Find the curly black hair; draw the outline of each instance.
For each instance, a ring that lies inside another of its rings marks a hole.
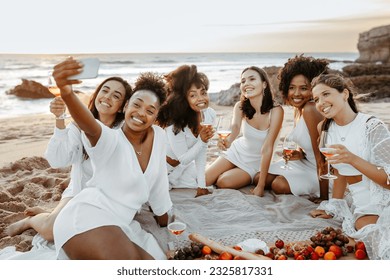
[[[149,90],[155,93],[159,100],[160,105],[165,103],[167,97],[167,93],[165,84],[164,80],[162,76],[156,73],[150,72],[144,72],[139,75],[135,82],[135,85],[133,90],[133,94],[138,91],[141,90]]]
[[[176,135],[178,133],[185,130],[183,129],[188,126],[196,135],[198,132],[198,117],[196,112],[190,108],[187,98],[188,92],[192,85],[194,85],[198,88],[203,88],[207,91],[209,87],[209,80],[205,74],[197,71],[197,66],[193,65],[183,65],[164,76],[167,83],[168,98],[166,103],[161,108],[156,122],[162,127],[166,127],[170,125],[174,126],[173,130]]]
[[[273,98],[273,94],[271,89],[271,85],[267,73],[262,69],[258,67],[254,66],[251,66],[246,68],[242,71],[241,75],[247,71],[247,70],[251,70],[255,71],[259,74],[262,81],[266,82],[267,86],[264,90],[264,95],[262,103],[260,110],[261,114],[264,114],[268,112],[273,108],[275,103]],[[255,113],[256,113],[256,109],[251,105],[250,100],[246,98],[242,98],[241,101],[240,107],[242,111],[243,115],[249,119],[252,119]]]
[[[305,56],[302,54],[289,59],[280,70],[278,75],[278,79],[280,80],[279,86],[279,90],[281,91],[285,104],[288,99],[288,94],[289,88],[291,81],[295,76],[300,75],[304,76],[311,82],[313,78],[323,73],[327,73],[329,61],[325,59],[317,59],[310,56]]]

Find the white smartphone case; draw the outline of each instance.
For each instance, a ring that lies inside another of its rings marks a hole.
[[[97,77],[100,64],[100,62],[98,58],[86,58],[82,59],[78,59],[84,66],[83,65],[83,70],[81,73],[71,76],[68,77],[69,80],[91,79]]]

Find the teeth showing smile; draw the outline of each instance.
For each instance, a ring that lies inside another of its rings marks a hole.
[[[197,106],[202,108],[206,107],[206,103],[202,102],[203,103],[198,103]]]
[[[109,104],[103,101],[101,102],[100,103],[100,104],[107,107],[111,107]]]
[[[135,117],[131,118],[136,122],[141,123],[139,124],[144,124],[142,123],[144,122],[139,119]]]
[[[298,103],[302,101],[304,99],[298,98],[293,98],[293,101],[296,103]]]
[[[331,106],[329,106],[324,108],[323,107],[323,111],[322,109],[323,113],[325,113],[325,114],[329,112],[331,108]]]

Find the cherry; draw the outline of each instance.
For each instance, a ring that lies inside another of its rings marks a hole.
[[[275,246],[280,249],[282,249],[284,246],[284,241],[280,239],[277,239],[275,242]]]

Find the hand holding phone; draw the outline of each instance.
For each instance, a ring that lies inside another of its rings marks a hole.
[[[97,77],[100,64],[100,62],[98,58],[86,58],[82,59],[77,60],[83,64],[83,70],[81,73],[74,75],[68,77],[68,80],[72,80],[89,79],[95,78]]]

